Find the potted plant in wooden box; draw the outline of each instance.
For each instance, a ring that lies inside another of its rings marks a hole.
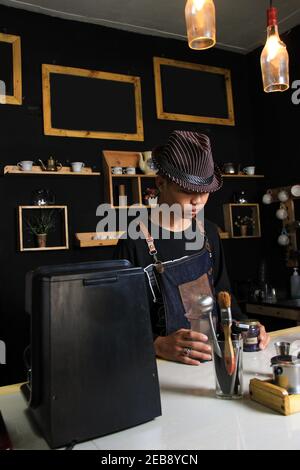
[[[30,219],[27,220],[27,224],[30,232],[36,236],[37,246],[41,248],[46,247],[48,233],[55,228],[56,222],[56,215],[54,210],[41,209],[40,213],[36,216],[34,216]]]
[[[243,238],[244,237],[248,235],[248,230],[249,228],[252,229],[252,234],[255,227],[255,221],[252,217],[246,216],[242,216],[238,215],[234,223],[234,225],[238,227],[240,230],[240,234]]]

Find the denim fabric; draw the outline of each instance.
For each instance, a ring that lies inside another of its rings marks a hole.
[[[207,273],[208,279],[212,295],[214,296],[212,262],[211,254],[206,244],[200,252],[173,262],[163,263],[164,269],[164,273],[158,273],[154,268],[153,270],[159,286],[164,307],[165,323],[165,334],[168,335],[176,331],[181,328],[190,328],[190,324],[185,315],[186,312],[182,300],[179,288],[183,284],[195,281]],[[217,312],[216,304],[214,304],[213,315],[216,322]],[[199,291],[199,294],[204,293]]]

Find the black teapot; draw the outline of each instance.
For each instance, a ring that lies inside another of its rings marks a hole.
[[[57,171],[61,170],[62,166],[62,164],[57,161],[51,156],[50,156],[46,163],[46,165],[42,160],[38,159],[38,161],[43,171]]]
[[[40,188],[35,190],[32,194],[32,204],[35,205],[42,206],[47,205],[51,205],[55,204],[55,198],[54,193],[50,190],[46,188]]]
[[[233,202],[237,204],[244,204],[248,202],[248,198],[245,191],[242,190],[242,191],[234,193],[233,196]]]
[[[222,169],[223,173],[226,174],[235,174],[236,172],[234,164],[230,162],[226,163],[224,163]]]

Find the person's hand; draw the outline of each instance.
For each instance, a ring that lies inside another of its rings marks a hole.
[[[259,335],[258,340],[259,338],[259,348],[262,350],[266,348],[270,341],[270,337],[268,333],[266,331],[264,326],[259,323],[260,332]]]
[[[157,356],[168,360],[180,362],[186,364],[195,365],[199,365],[201,360],[211,360],[211,347],[206,343],[208,339],[207,336],[201,333],[186,329],[181,329],[167,336],[158,336],[154,342],[155,351]]]

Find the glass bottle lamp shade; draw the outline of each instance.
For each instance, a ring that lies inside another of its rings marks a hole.
[[[207,49],[214,46],[216,42],[216,32],[215,9],[213,0],[187,0],[185,11],[186,24],[189,48],[199,50]]]
[[[261,66],[264,92],[270,93],[268,92],[284,91],[289,88],[289,56],[285,45],[281,40],[278,33],[277,18],[277,9],[273,7],[267,10],[268,25],[267,30],[267,40],[264,48],[261,54]]]

